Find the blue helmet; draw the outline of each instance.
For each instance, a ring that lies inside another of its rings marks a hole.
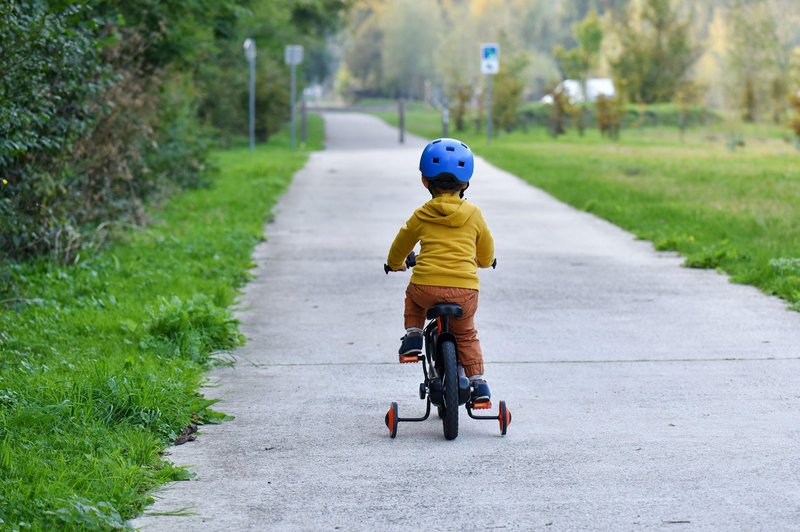
[[[467,145],[458,140],[450,138],[440,138],[429,143],[425,148],[421,156],[419,168],[423,177],[432,181],[442,177],[451,176],[461,183],[468,183],[473,173],[474,165],[473,154]]]

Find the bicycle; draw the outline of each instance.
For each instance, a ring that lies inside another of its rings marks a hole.
[[[481,420],[499,420],[501,435],[505,435],[512,418],[504,400],[499,402],[498,415],[476,415],[473,410],[492,409],[492,401],[473,402],[470,382],[458,361],[458,353],[456,339],[449,329],[450,318],[460,318],[463,314],[463,310],[459,305],[448,303],[440,303],[428,308],[426,315],[428,322],[423,330],[424,346],[424,353],[401,356],[400,363],[415,363],[422,362],[424,380],[419,387],[419,398],[426,401],[426,410],[424,416],[412,418],[400,418],[398,412],[398,404],[393,401],[385,417],[385,423],[392,439],[396,437],[399,422],[422,422],[429,418],[432,404],[436,406],[438,415],[442,420],[444,436],[448,440],[454,440],[458,435],[458,407],[464,405],[470,418]],[[413,251],[406,260],[406,265],[411,269],[417,262]],[[384,270],[387,274],[392,270],[384,264]],[[496,267],[496,260],[492,266]]]

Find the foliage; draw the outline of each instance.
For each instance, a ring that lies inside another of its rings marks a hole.
[[[597,116],[597,125],[602,135],[614,140],[618,140],[622,121],[623,109],[621,105],[621,101],[618,97],[610,98],[600,94],[596,102]]]
[[[327,73],[327,65],[320,65],[319,58],[325,57],[329,39],[338,27],[348,4],[346,0],[240,0],[232,18],[223,24],[215,23],[217,36],[204,61],[198,61],[193,68],[193,74],[201,93],[198,109],[201,121],[218,132],[224,145],[229,145],[248,132],[248,68],[242,50],[244,38],[252,38],[256,44],[256,136],[259,141],[268,141],[285,123],[289,115],[289,69],[283,62],[284,45],[291,43],[304,45],[304,61],[298,70],[298,87],[302,88],[306,81],[319,82]]]
[[[567,50],[561,45],[557,46],[553,52],[565,77],[578,80],[580,84],[582,93],[580,105],[570,106],[568,110],[581,136],[584,134],[585,124],[585,99],[587,94],[586,85],[590,70],[595,67],[598,61],[603,38],[603,32],[596,11],[590,10],[585,19],[579,23],[573,25],[573,35],[577,43],[577,47]]]
[[[63,199],[74,195],[71,185],[76,173],[63,154],[71,149],[77,140],[90,133],[97,119],[92,100],[105,92],[112,81],[109,71],[102,64],[96,40],[97,24],[89,18],[85,7],[77,4],[51,13],[43,2],[33,2],[25,7],[10,0],[0,2],[0,33],[3,37],[0,53],[0,69],[3,73],[3,82],[0,86],[0,173],[4,180],[0,192],[0,247],[4,252],[23,255],[36,253],[66,239],[70,240],[77,230],[69,215],[72,205],[65,205]]]
[[[460,132],[465,130],[466,117],[473,94],[473,87],[469,84],[451,86],[451,94],[450,98],[455,102],[449,109],[455,123],[456,130]]]
[[[522,102],[524,89],[523,72],[529,61],[527,56],[522,53],[505,60],[493,82],[492,117],[494,125],[508,132],[515,130],[517,123],[518,109]]]
[[[214,363],[214,353],[237,345],[242,339],[227,308],[232,303],[241,284],[248,279],[252,248],[260,240],[267,211],[308,155],[289,151],[287,134],[282,133],[268,146],[259,146],[254,153],[242,148],[213,155],[220,172],[209,187],[178,195],[164,210],[149,213],[160,222],[145,230],[130,230],[106,250],[84,253],[78,264],[58,265],[46,260],[3,263],[0,302],[0,467],[0,523],[7,528],[105,530],[126,527],[125,520],[138,514],[150,500],[146,491],[168,480],[186,479],[190,473],[171,466],[160,454],[189,423],[218,423],[224,416],[209,409],[213,403],[196,393],[208,365]],[[310,132],[311,146],[319,148],[322,137],[321,119],[312,116]]]
[[[286,41],[304,43],[313,53],[326,46],[326,37],[335,30],[347,3],[343,0],[244,0],[208,3],[197,0],[146,0],[122,3],[115,0],[34,0],[27,2],[0,0],[0,66],[4,77],[0,89],[0,207],[0,250],[7,256],[26,259],[45,254],[63,262],[75,261],[85,247],[102,243],[111,230],[123,225],[144,223],[144,204],[178,189],[202,186],[207,175],[206,154],[212,129],[220,132],[224,142],[246,132],[246,68],[240,45],[245,35],[258,38],[260,48],[259,60],[266,82],[258,85],[259,138],[265,140],[282,126],[288,114],[288,86],[284,64],[279,61]],[[310,76],[320,77],[322,66],[309,67]]]
[[[768,116],[775,123],[780,123],[785,117],[792,53],[796,43],[795,25],[789,17],[797,3],[781,0],[762,0],[755,2],[736,0],[727,12],[727,23],[731,27],[725,65],[730,77],[729,88],[730,98],[745,122],[752,122]]]
[[[570,112],[572,107],[569,100],[569,96],[563,85],[558,85],[550,91],[553,101],[550,107],[550,134],[554,137],[564,134],[566,131],[564,126],[566,117]]]
[[[757,113],[757,99],[754,85],[756,84],[753,79],[748,77],[744,82],[741,94],[741,119],[745,122],[752,123],[756,121]]]
[[[573,35],[577,43],[577,47],[567,50],[561,45],[557,46],[553,52],[565,77],[580,80],[585,89],[585,84],[590,72],[597,64],[603,39],[603,32],[597,12],[591,9],[585,19],[573,26]]]
[[[393,24],[384,26],[383,35],[383,47],[382,78],[385,89],[392,96],[422,99],[425,95],[425,81],[435,78],[434,55],[430,53],[437,48],[438,28],[434,17],[420,17],[412,0],[394,0],[387,9],[387,20],[392,20]]]
[[[671,0],[645,0],[641,13],[632,12],[633,8],[629,7],[623,20],[618,20],[616,26],[616,34],[620,47],[618,55],[611,61],[611,66],[617,86],[621,89],[629,101],[640,103],[668,102],[672,100],[676,92],[687,80],[688,73],[699,55],[699,49],[692,44],[689,37],[690,19],[681,20],[672,6]]]
[[[483,116],[478,51],[480,42],[500,42],[502,60],[522,52],[531,60],[523,75],[525,100],[534,101],[546,94],[545,89],[565,76],[579,80],[588,74],[615,78],[618,93],[627,103],[673,102],[686,83],[704,90],[692,104],[739,115],[744,78],[753,77],[758,107],[756,119],[786,119],[786,95],[794,86],[788,74],[792,55],[800,41],[800,16],[796,0],[710,0],[702,3],[689,0],[443,0],[432,2],[425,0],[356,0],[340,39],[343,62],[339,74],[341,94],[351,101],[361,98],[388,97],[397,91],[384,75],[390,69],[415,73],[414,88],[407,93],[447,97],[455,123],[468,122],[467,114]],[[393,58],[411,63],[403,66],[387,65],[386,52],[391,47],[386,36],[408,22],[397,13],[411,10],[428,33],[424,39],[414,38],[403,44],[419,53],[392,54]],[[589,108],[577,114],[589,127]],[[602,42],[595,58],[585,52],[595,49],[598,39]],[[736,26],[738,12],[750,26]],[[431,91],[424,92],[419,78],[430,83]],[[734,64],[734,57],[742,59],[741,66]],[[594,67],[585,69],[594,60]]]
[[[797,140],[800,141],[800,90],[799,92],[791,95],[790,98],[790,104],[793,109],[794,113],[791,120],[790,126],[794,133]]]

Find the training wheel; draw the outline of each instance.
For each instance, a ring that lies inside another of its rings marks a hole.
[[[506,405],[505,401],[500,401],[499,408],[499,413],[498,418],[500,426],[500,430],[502,435],[506,435],[507,430],[508,426],[511,422],[511,414]]]
[[[390,433],[390,438],[395,438],[397,433],[398,419],[398,406],[396,402],[392,402],[390,408],[387,413],[385,417],[385,423]]]

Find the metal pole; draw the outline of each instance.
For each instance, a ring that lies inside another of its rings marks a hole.
[[[442,136],[446,138],[448,137],[449,125],[449,108],[445,105],[442,110]]]
[[[249,59],[249,145],[250,151],[253,151],[255,146],[255,57]]]
[[[255,71],[256,49],[256,44],[253,39],[247,38],[243,43],[244,52],[249,64],[249,149],[253,152],[255,145]]]
[[[307,139],[307,107],[305,95],[304,91],[301,95],[301,145],[305,146]]]
[[[492,101],[493,81],[493,77],[491,74],[487,74],[488,78],[487,105],[487,145],[491,144],[492,124]]]
[[[399,120],[399,143],[404,144],[405,115],[404,110],[404,101],[401,97],[398,102]]]
[[[291,149],[294,150],[296,144],[295,140],[296,130],[295,132],[296,110],[296,65],[292,63],[291,68],[291,115]]]

